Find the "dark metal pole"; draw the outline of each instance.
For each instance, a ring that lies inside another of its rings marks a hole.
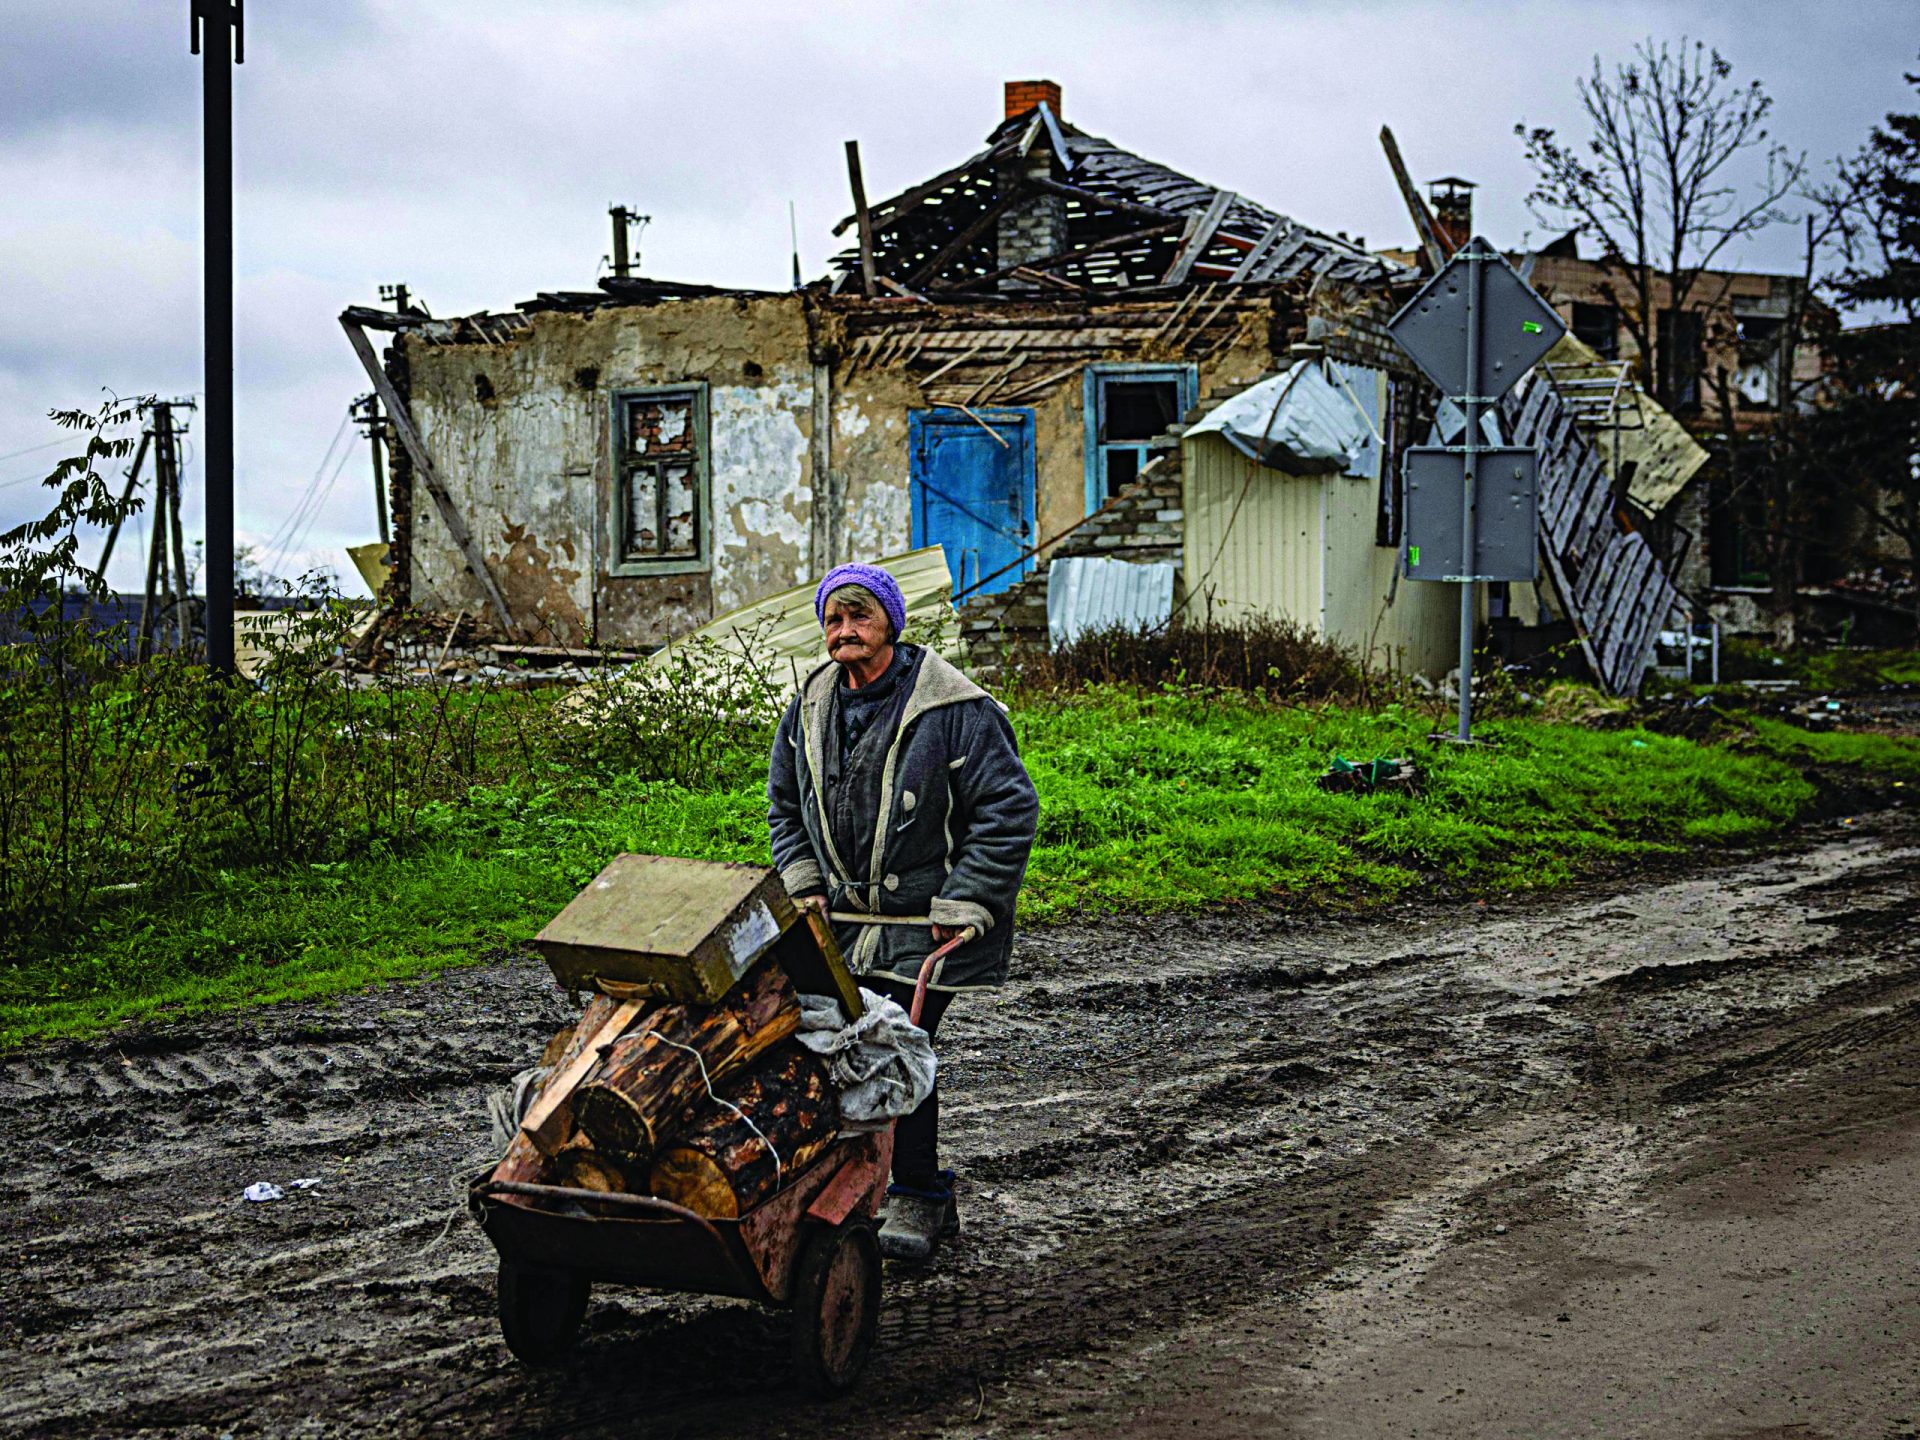
[[[1484,255],[1477,241],[1470,242],[1463,254],[1468,262],[1467,371],[1469,394],[1462,398],[1466,426],[1463,445],[1464,492],[1463,497],[1462,576],[1460,609],[1458,739],[1463,742],[1471,740],[1471,694],[1476,587],[1472,577],[1476,572],[1476,459],[1480,444],[1481,396],[1479,392],[1479,360],[1483,327],[1482,304]]]
[[[625,279],[630,277],[629,240],[629,210],[623,206],[612,206],[609,211],[612,221],[612,268],[616,278]]]
[[[216,674],[231,675],[234,670],[234,492],[232,66],[243,58],[243,13],[241,0],[192,0],[193,48],[203,56],[205,417],[204,424],[206,506],[206,636],[208,665]]]

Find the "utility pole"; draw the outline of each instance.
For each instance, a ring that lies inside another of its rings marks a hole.
[[[627,279],[631,277],[633,265],[629,252],[630,231],[637,228],[643,231],[651,216],[636,214],[630,207],[615,205],[608,208],[612,222],[612,251],[611,260],[614,278]]]
[[[234,591],[233,240],[232,119],[232,65],[244,62],[243,0],[190,0],[190,51],[203,56],[203,208],[205,375],[206,592],[207,664],[217,676],[234,674],[233,595]]]
[[[364,432],[370,440],[379,537],[383,546],[391,543],[387,490],[384,467],[386,427],[377,392],[370,392],[353,400],[351,408],[357,422],[364,427]]]
[[[176,408],[194,409],[192,400],[177,400],[172,402],[158,402],[155,407],[157,497],[155,523],[167,523],[170,531],[172,568],[171,595],[176,647],[184,652],[192,637],[191,587],[185,560],[182,514],[182,493],[179,437],[185,432],[176,426],[173,413]]]
[[[151,423],[141,438],[142,455],[150,445],[154,456],[154,486],[153,523],[138,634],[138,657],[143,660],[151,654],[163,611],[172,617],[175,647],[184,649],[192,639],[191,597],[184,551],[184,537],[181,517],[180,436],[185,432],[175,425],[175,410],[195,408],[192,399],[153,402]],[[117,529],[109,535],[103,558],[103,568],[117,538]],[[129,475],[128,496],[137,478],[137,465]]]
[[[379,295],[382,301],[393,304],[396,313],[402,314],[408,313],[411,304],[408,286],[404,283],[379,285]]]

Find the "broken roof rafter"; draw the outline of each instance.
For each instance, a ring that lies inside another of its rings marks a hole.
[[[1225,279],[1232,283],[1304,280],[1323,275],[1346,283],[1391,285],[1404,277],[1404,268],[1344,239],[1311,230],[1244,198],[1170,169],[1061,122],[1044,104],[1007,120],[989,136],[987,147],[959,166],[870,207],[876,269],[910,288],[928,288],[952,295],[1009,277],[1018,268],[1107,292]],[[1054,254],[1001,266],[995,222],[1020,205],[1050,199],[1062,202],[1069,246]],[[1022,161],[1044,132],[1058,162],[1052,175],[1030,175]],[[1160,228],[1169,222],[1177,232],[1191,216],[1197,226],[1184,245]],[[858,265],[857,254],[846,251],[831,262],[842,275]],[[838,235],[858,222],[852,215],[835,227]]]

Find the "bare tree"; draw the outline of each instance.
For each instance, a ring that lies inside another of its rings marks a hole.
[[[1805,159],[1769,142],[1766,120],[1773,103],[1757,79],[1742,86],[1732,80],[1732,65],[1716,50],[1683,38],[1676,47],[1650,39],[1636,45],[1631,59],[1608,70],[1599,56],[1577,89],[1591,131],[1584,141],[1565,140],[1553,128],[1515,126],[1537,178],[1528,200],[1541,223],[1568,225],[1597,243],[1611,301],[1638,347],[1640,380],[1664,404],[1671,405],[1686,374],[1677,321],[1671,345],[1662,345],[1660,313],[1715,309],[1722,297],[1697,295],[1703,275],[1736,241],[1786,217],[1779,207],[1805,173]],[[1742,181],[1749,151],[1764,157],[1764,175],[1757,182]]]

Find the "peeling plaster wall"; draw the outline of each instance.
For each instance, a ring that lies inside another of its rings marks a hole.
[[[845,477],[845,526],[837,551],[842,560],[871,561],[908,549],[910,542],[908,412],[923,405],[920,387],[910,379],[885,371],[864,372],[848,381],[836,375],[833,428],[834,468]]]
[[[807,577],[812,479],[808,457],[811,387],[807,329],[799,297],[717,297],[586,313],[539,312],[523,334],[507,345],[435,344],[415,335],[403,339],[411,366],[413,414],[427,446],[516,613],[546,640],[578,644],[594,633],[613,643],[654,643]],[[626,388],[702,382],[708,386],[710,505],[709,567],[695,574],[610,575],[606,558],[612,542],[611,393]],[[414,580],[420,605],[480,612],[484,599],[421,484],[415,498]]]
[[[809,312],[801,296],[717,297],[576,313],[538,312],[508,344],[434,343],[431,332],[398,339],[411,372],[413,413],[427,446],[515,611],[539,639],[560,643],[653,644],[813,576],[814,504],[831,490],[813,471],[814,361],[832,370],[830,467],[839,499],[823,533],[835,558],[871,560],[906,549],[910,542],[908,415],[929,403],[921,382],[899,364],[850,365],[838,323]],[[710,528],[707,568],[678,574],[611,574],[613,475],[611,393],[629,387],[705,384],[709,424]],[[1083,517],[1085,488],[1082,383],[1077,372],[1018,404],[1035,414],[1037,539],[1052,536]],[[432,608],[484,613],[484,601],[422,483],[414,485],[414,602]],[[1273,366],[1274,308],[1253,309],[1199,361],[1201,392],[1253,379]],[[1088,361],[1190,360],[1191,352],[1149,353],[1150,345],[1088,354]]]

